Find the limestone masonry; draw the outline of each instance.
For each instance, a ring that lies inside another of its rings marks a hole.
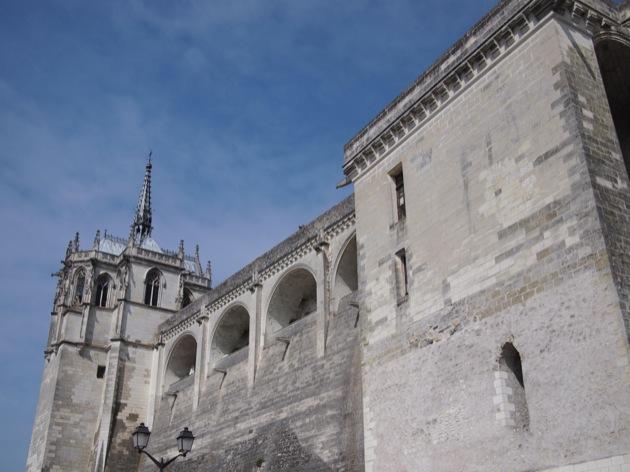
[[[153,239],[150,160],[129,237],[123,239],[97,232],[92,245],[80,245],[78,234],[70,243],[58,275],[38,406],[27,463],[27,471],[152,471],[156,466],[132,447],[131,434],[142,421],[152,430],[148,451],[160,458],[177,454],[175,437],[186,425],[196,436],[192,453],[170,465],[172,471],[321,471],[420,472],[630,471],[630,1],[617,4],[603,0],[503,0],[344,147],[343,185],[353,185],[355,193],[214,288],[209,264],[204,270],[198,252],[166,251]]]

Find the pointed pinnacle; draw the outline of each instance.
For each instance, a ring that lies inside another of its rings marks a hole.
[[[152,151],[150,151],[145,169],[145,174],[132,227],[132,231],[133,237],[141,240],[151,235],[152,229],[151,190],[151,177],[152,165],[151,161]]]

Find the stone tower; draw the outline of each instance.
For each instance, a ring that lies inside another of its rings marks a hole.
[[[56,274],[58,282],[53,304],[49,334],[45,354],[45,365],[27,465],[28,471],[57,470],[105,470],[132,470],[138,461],[137,455],[130,455],[128,444],[124,443],[139,417],[146,418],[152,404],[151,391],[144,386],[156,384],[153,367],[159,343],[157,327],[181,308],[208,291],[211,283],[209,271],[203,272],[197,248],[194,256],[185,255],[183,240],[176,252],[162,249],[152,237],[151,182],[152,163],[149,156],[137,207],[128,238],[120,238],[98,231],[90,247],[81,247],[78,233],[69,243],[61,268]]]

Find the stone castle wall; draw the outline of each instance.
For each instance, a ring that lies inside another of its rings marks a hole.
[[[592,158],[603,156],[615,165],[614,182],[627,189],[627,177],[613,147],[610,114],[602,107],[603,91],[589,36],[552,14],[519,39],[517,46],[500,57],[423,126],[400,142],[381,160],[355,180],[361,304],[363,319],[365,449],[366,470],[497,471],[533,470],[627,453],[630,421],[630,379],[627,344],[619,298],[606,241],[607,226],[602,226],[602,207],[611,203],[593,183],[604,157],[595,165]],[[521,428],[515,426],[514,385],[508,386],[499,374],[501,347],[510,341],[521,355],[528,417]],[[403,165],[407,218],[396,222],[391,171]],[[409,296],[401,301],[397,294],[395,253],[405,248],[408,265]],[[589,145],[584,133],[601,133],[603,137],[592,137]]]
[[[197,435],[193,453],[172,466],[173,470],[194,471],[198,470],[245,471],[263,470],[284,471],[304,470],[312,471],[363,470],[360,364],[356,308],[348,306],[332,319],[331,332],[325,356],[318,356],[316,346],[316,315],[311,315],[293,324],[289,347],[283,342],[275,342],[264,349],[254,386],[248,387],[247,355],[229,367],[229,373],[225,378],[221,372],[210,373],[207,387],[201,395],[197,409],[193,410],[194,388],[192,378],[186,379],[163,397],[155,419],[149,450],[153,453],[166,455],[174,453],[175,437],[186,425]],[[151,471],[154,466],[145,459],[141,470]],[[255,467],[258,460],[264,461],[260,468]]]

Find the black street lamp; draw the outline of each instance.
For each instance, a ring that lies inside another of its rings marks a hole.
[[[178,455],[165,461],[162,457],[159,461],[146,451],[145,450],[148,444],[150,435],[150,430],[142,422],[136,429],[132,435],[133,441],[133,446],[137,449],[139,453],[143,453],[148,456],[155,465],[162,471],[179,457],[184,457],[191,451],[194,439],[195,439],[193,433],[186,427],[182,430],[177,438],[177,442],[179,453]]]

